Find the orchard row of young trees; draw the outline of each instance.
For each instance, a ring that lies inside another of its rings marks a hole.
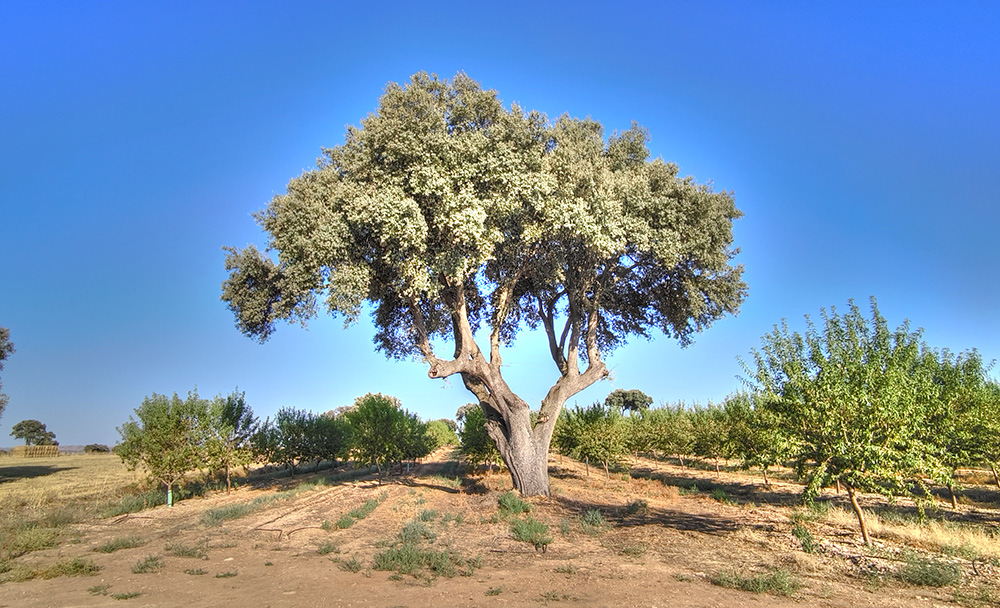
[[[452,420],[437,420],[426,423],[402,407],[398,399],[380,394],[368,394],[357,399],[353,405],[322,414],[291,408],[280,409],[274,418],[261,421],[255,416],[243,393],[238,391],[211,399],[202,399],[195,390],[185,398],[155,394],[146,398],[129,421],[117,429],[122,441],[113,449],[131,469],[140,467],[149,472],[150,477],[166,486],[168,504],[173,504],[173,488],[194,471],[218,472],[225,475],[227,492],[231,489],[232,470],[253,464],[286,466],[293,476],[298,465],[351,460],[360,466],[375,466],[381,475],[394,465],[422,458],[441,445],[457,443]]]
[[[653,409],[626,406],[621,394],[612,394],[603,404],[565,409],[559,418],[552,445],[562,454],[607,467],[631,453],[672,454],[681,459],[693,455],[718,464],[720,459],[738,459],[745,468],[760,468],[766,481],[769,467],[790,464],[806,485],[804,498],[811,501],[824,486],[846,487],[866,544],[870,541],[864,514],[858,503],[858,492],[875,492],[891,496],[907,495],[922,499],[931,496],[929,483],[947,487],[953,506],[957,506],[958,468],[989,466],[1000,487],[1000,385],[989,377],[990,368],[976,351],[958,353],[930,348],[921,341],[922,334],[905,324],[890,331],[873,298],[869,320],[852,300],[845,314],[823,310],[818,326],[808,318],[805,333],[792,332],[784,322],[764,337],[761,349],[752,351],[752,363],[745,363],[747,390],[728,396],[721,405],[686,407],[681,404]]]

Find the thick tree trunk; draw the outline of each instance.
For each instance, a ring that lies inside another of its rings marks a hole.
[[[949,484],[948,489],[949,491],[951,504],[953,509],[957,509],[958,507],[957,497],[953,486]]]
[[[523,496],[550,495],[548,472],[548,456],[554,420],[544,420],[532,426],[531,413],[526,403],[511,393],[507,396],[508,403],[518,402],[519,407],[511,408],[507,420],[501,419],[492,412],[488,416],[487,430],[497,444],[502,460],[509,470],[514,488]]]
[[[514,488],[523,496],[542,495],[546,496],[550,495],[547,458],[549,441],[539,442],[526,427],[508,432],[506,446],[500,446],[501,456],[510,473]]]
[[[996,465],[991,463],[991,468],[994,478],[996,484],[1000,489],[1000,474],[998,474],[998,471]]]

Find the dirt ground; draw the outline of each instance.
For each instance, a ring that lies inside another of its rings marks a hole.
[[[0,584],[0,607],[138,606],[242,606],[257,607],[366,606],[634,606],[638,607],[791,606],[956,606],[955,589],[909,586],[866,575],[885,566],[859,543],[855,527],[824,524],[820,552],[807,554],[791,532],[789,514],[800,486],[775,481],[768,488],[749,475],[686,468],[651,460],[637,461],[630,474],[619,472],[606,479],[603,471],[568,460],[551,462],[552,497],[532,500],[531,516],[547,524],[553,540],[544,552],[513,538],[509,521],[497,517],[497,495],[511,486],[505,474],[454,479],[443,475],[455,455],[445,450],[428,459],[413,475],[392,479],[381,486],[374,478],[362,478],[304,489],[288,499],[272,501],[251,514],[217,524],[205,523],[202,515],[298,486],[311,478],[303,474],[259,489],[249,486],[134,514],[75,525],[78,541],[25,555],[22,562],[41,565],[78,556],[93,560],[101,569],[96,575]],[[472,563],[449,578],[426,571],[413,575],[373,569],[374,556],[391,546],[404,525],[422,517],[435,537],[422,543],[434,550],[446,549]],[[791,595],[756,594],[711,584],[710,577],[724,571],[748,575],[785,570],[803,585]],[[963,572],[980,587],[996,589],[997,573],[987,565],[963,564]],[[370,499],[381,501],[369,515],[340,530],[335,522]],[[111,540],[138,537],[144,545],[105,553],[93,551]],[[598,509],[608,524],[596,529],[581,525],[582,515]],[[133,573],[134,566],[151,555],[163,565],[156,572]],[[725,498],[690,489],[690,485],[727,489]]]

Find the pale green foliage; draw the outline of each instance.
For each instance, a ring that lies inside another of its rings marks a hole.
[[[689,417],[692,431],[692,441],[691,448],[693,453],[702,458],[713,459],[718,470],[718,459],[730,457],[729,432],[728,421],[725,410],[721,407],[710,404],[706,407],[697,405],[686,415]]]
[[[686,455],[692,453],[693,433],[691,418],[681,403],[674,406],[668,406],[642,411],[634,421],[629,431],[630,448],[632,451],[647,450],[659,451],[667,454]]]
[[[7,328],[0,327],[0,372],[3,368],[4,362],[9,356],[15,352],[14,344],[10,340],[10,330]],[[0,391],[0,416],[1,418],[10,397]],[[2,389],[2,383],[0,383],[0,389]]]
[[[603,309],[601,343],[610,348],[630,333],[645,336],[650,325],[687,343],[691,334],[738,306],[745,292],[740,269],[731,267],[731,221],[740,215],[730,195],[679,177],[676,165],[647,160],[646,131],[637,125],[606,140],[599,122],[562,117],[552,124],[536,112],[504,108],[494,91],[486,91],[462,73],[449,82],[418,73],[407,86],[389,84],[376,112],[348,130],[345,144],[327,150],[319,168],[294,179],[258,218],[280,260],[276,264],[252,247],[240,252],[230,250],[224,295],[244,332],[266,340],[278,319],[302,319],[314,314],[315,292],[326,291],[326,308],[354,321],[366,300],[375,305],[379,348],[392,355],[415,353],[407,304],[414,298],[425,308],[427,330],[448,336],[451,316],[440,297],[443,288],[439,277],[467,285],[470,317],[503,323],[505,337],[512,339],[521,320],[537,320],[536,293],[568,289],[579,292],[569,301],[579,305],[586,289],[599,290],[596,305]],[[498,288],[517,290],[519,311],[496,311]]]
[[[186,399],[182,399],[175,393],[172,397],[156,394],[145,398],[142,404],[134,410],[137,420],[132,418],[116,430],[121,434],[121,441],[114,451],[131,470],[141,466],[145,468],[153,479],[159,480],[167,486],[168,496],[172,496],[172,486],[183,478],[186,473],[200,467],[203,461],[204,421],[207,416],[208,402],[198,397],[197,392],[191,392]]]

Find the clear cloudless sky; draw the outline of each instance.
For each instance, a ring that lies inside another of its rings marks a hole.
[[[750,291],[740,315],[717,322],[685,349],[663,336],[632,342],[608,359],[614,377],[576,396],[580,404],[602,399],[614,388],[640,388],[659,402],[715,402],[741,387],[739,362],[782,317],[801,330],[806,314],[875,296],[891,327],[909,319],[931,346],[961,351],[977,347],[987,360],[1000,358],[1000,228],[1000,2],[691,2],[163,2],[0,2],[0,320],[17,348],[0,375],[10,403],[0,422],[0,445],[14,445],[9,428],[21,419],[41,419],[63,444],[116,443],[116,429],[150,393],[218,395],[239,387],[262,418],[287,405],[323,413],[370,391],[391,394],[426,419],[452,416],[470,397],[458,381],[429,380],[421,362],[390,362],[374,351],[367,319],[346,330],[339,319],[318,318],[306,329],[286,324],[263,346],[241,335],[220,296],[225,246],[266,242],[251,215],[315,162],[322,148],[342,144],[346,128],[374,110],[385,85],[424,70],[449,77],[462,70],[504,99],[550,115],[591,116],[613,133],[636,121],[650,130],[652,154],[677,163],[682,173],[732,192],[744,215],[734,230]],[[505,357],[510,383],[536,405],[556,376],[541,335],[525,332]]]

